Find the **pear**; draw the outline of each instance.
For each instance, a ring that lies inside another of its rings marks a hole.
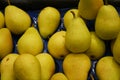
[[[3,13],[0,11],[0,28],[3,28],[5,24],[4,17]]]
[[[74,18],[67,29],[65,39],[65,44],[66,48],[72,52],[76,52],[74,53],[78,52],[82,52],[86,51],[89,47],[91,42],[91,38],[90,33],[85,23],[82,18],[78,17],[76,18]]]
[[[116,41],[113,41],[112,49],[111,49],[113,53],[113,56],[116,62],[117,61],[120,65],[120,31],[116,39],[114,40]]]
[[[37,55],[36,56],[37,60],[38,59],[41,66],[41,80],[49,80],[51,76],[55,73],[55,64],[54,60],[50,54],[46,53],[42,53]],[[48,66],[48,64],[49,64],[49,65]]]
[[[17,43],[17,49],[20,54],[28,53],[34,55],[36,55],[40,53],[41,51],[42,53],[43,47],[43,42],[41,37],[39,33],[36,28],[32,27],[31,27],[29,28],[28,28],[24,34],[20,37]]]
[[[64,26],[67,30],[68,25],[71,23],[72,19],[76,18],[77,16],[78,18],[78,9],[73,8],[73,9],[68,10],[64,15],[63,20]]]
[[[118,33],[120,30],[120,20],[119,15],[117,11],[114,6],[110,5],[103,5],[99,10],[99,11],[97,15],[95,23],[95,31],[98,36],[102,39],[104,40],[108,40],[115,39],[117,37]]]
[[[91,60],[97,60],[101,58],[105,53],[106,47],[105,46],[105,42],[98,37],[94,31],[89,32],[91,33],[91,42],[90,46],[86,51],[85,53],[87,53],[85,54],[89,56]]]
[[[63,71],[66,76],[67,76],[68,80],[87,80],[89,71],[91,67],[91,62],[89,58],[86,54],[82,53],[77,54],[73,53],[69,54],[65,57],[65,58],[63,62]]]
[[[46,7],[44,8],[40,11],[40,12],[38,16],[38,21],[37,19],[38,23],[38,26],[40,33],[43,38],[47,38],[53,34],[58,27],[60,22],[60,13],[56,8],[52,7]]]
[[[29,54],[25,53],[27,54],[22,54],[18,56],[14,63],[13,68],[15,75],[16,76],[18,80],[41,80],[41,68],[39,67],[41,67],[39,62],[37,58],[31,54]]]
[[[98,12],[98,11],[103,4],[104,6],[104,4],[103,0],[80,0],[78,4],[78,11],[79,15],[85,19],[91,20],[95,19]]]
[[[12,52],[13,48],[13,43],[12,36],[8,28],[1,28],[0,31],[0,59],[1,59],[7,55],[8,54]]]
[[[11,53],[9,54],[2,59],[1,64],[1,80],[17,80],[15,76],[15,74],[13,70],[13,65],[16,59],[19,55],[15,53]]]
[[[31,19],[28,13],[25,12],[25,11],[21,9],[16,6],[12,5],[9,5],[5,7],[5,19],[6,27],[13,33],[18,35],[19,34],[23,34],[21,33],[25,32],[25,30],[29,28],[31,24]]]
[[[97,62],[96,67],[96,73],[99,80],[120,80],[120,65],[117,63],[116,62],[113,57],[114,56],[107,56],[103,57]]]
[[[65,46],[65,41],[66,31],[59,31],[55,33],[49,38],[48,44],[47,47],[48,45],[48,50],[49,52],[54,58],[59,59],[64,59],[65,56],[70,53]]]
[[[54,74],[53,74],[50,80],[69,80],[67,78],[63,73],[59,72]]]

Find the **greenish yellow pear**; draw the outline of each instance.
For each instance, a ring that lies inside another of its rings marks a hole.
[[[39,67],[41,67],[39,62],[37,58],[33,55],[31,54],[29,54],[25,53],[27,54],[22,54],[18,56],[14,63],[13,68],[15,75],[18,80],[41,80],[41,68]]]
[[[13,49],[13,41],[11,33],[8,28],[1,28],[0,31],[0,59],[4,58],[7,54],[11,53]]]
[[[89,48],[85,51],[86,55],[88,55],[89,56],[91,60],[97,60],[101,58],[105,53],[106,48],[105,43],[105,42],[98,37],[94,31],[89,32],[91,33],[91,43]]]
[[[113,56],[116,62],[117,61],[120,65],[120,31],[116,39],[113,43],[112,50]]]
[[[16,59],[19,55],[15,53],[11,53],[7,55],[2,59],[1,64],[1,80],[17,80],[17,79],[13,70],[13,66]]]
[[[95,25],[95,31],[98,36],[102,39],[104,40],[108,40],[115,39],[117,36],[120,30],[120,18],[118,13],[115,7],[111,5],[103,5],[99,10],[96,18]]]
[[[21,54],[28,53],[34,55],[36,55],[40,53],[41,51],[42,53],[43,47],[43,42],[41,37],[39,33],[35,27],[31,27],[29,28],[28,28],[24,34],[20,37],[17,43],[17,49],[20,55]]]
[[[55,58],[58,59],[64,59],[65,56],[71,52],[69,51],[68,50],[65,46],[65,41],[66,31],[59,31],[55,33],[49,38],[48,45],[47,45],[49,53]]]
[[[48,6],[48,7],[43,8],[40,12],[38,16],[38,20],[36,21],[38,21],[38,25],[39,31],[41,35],[43,38],[47,38],[53,34],[58,27],[60,22],[60,13],[56,8]]]
[[[0,28],[3,28],[5,24],[4,16],[2,12],[0,10]]]
[[[49,80],[51,76],[55,73],[55,68],[56,68],[54,60],[52,56],[48,53],[41,53],[37,55],[36,56],[37,60],[38,59],[41,66],[41,79],[39,80]]]
[[[98,11],[103,4],[104,6],[104,4],[103,0],[80,0],[78,4],[78,9],[79,15],[85,19],[91,20],[95,19],[98,12]]]
[[[103,57],[97,62],[96,67],[96,74],[99,80],[120,80],[120,65],[117,63],[116,62],[113,57],[114,56],[107,56]]]
[[[67,29],[65,39],[65,44],[66,48],[72,52],[76,52],[74,53],[78,52],[82,52],[86,51],[89,47],[91,42],[91,36],[86,24],[85,23],[82,18],[78,17],[76,18],[74,18]]]
[[[78,9],[72,8],[74,9],[69,9],[69,10],[65,12],[63,19],[64,26],[67,30],[68,25],[71,23],[72,19],[76,18],[77,16],[78,18]]]
[[[9,5],[5,7],[5,19],[6,27],[13,33],[19,35],[17,34],[21,34],[27,30],[31,25],[31,19],[28,13],[27,13],[23,10],[16,6],[12,5]]]
[[[73,53],[69,54],[65,57],[65,58],[63,62],[63,66],[62,64],[63,68],[63,71],[66,76],[67,76],[68,80],[87,80],[89,71],[91,67],[91,63],[90,59],[86,54],[82,53],[77,53],[79,54]]]
[[[53,74],[50,80],[68,80],[66,76],[61,72],[60,72]]]

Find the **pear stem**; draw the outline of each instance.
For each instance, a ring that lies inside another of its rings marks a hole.
[[[94,80],[94,78],[92,74],[90,74],[90,76],[91,80]]]
[[[108,0],[104,0],[104,4],[107,5],[108,5]]]
[[[11,5],[10,0],[7,0],[9,5]]]

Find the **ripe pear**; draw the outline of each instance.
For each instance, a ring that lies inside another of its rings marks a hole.
[[[78,18],[78,9],[73,9],[75,8],[68,10],[64,15],[63,19],[64,25],[64,26],[67,30],[68,25],[71,23],[72,19],[76,18],[77,16]]]
[[[50,80],[69,80],[67,78],[63,73],[59,72],[54,74],[53,74]]]
[[[42,53],[37,55],[36,56],[37,60],[38,59],[41,66],[41,80],[49,80],[51,76],[55,73],[55,64],[54,60],[50,54],[46,53]],[[49,65],[48,66],[48,64],[49,64]]]
[[[11,53],[9,54],[2,59],[1,64],[1,80],[17,80],[17,79],[13,70],[13,65],[16,59],[19,55],[14,53]]]
[[[60,13],[56,8],[52,7],[46,7],[44,8],[40,11],[40,12],[38,16],[38,21],[37,19],[38,23],[38,26],[40,33],[43,38],[47,38],[53,34],[58,27],[60,22]]]
[[[12,52],[13,48],[13,43],[12,36],[8,28],[1,28],[0,31],[0,59],[1,59],[7,55],[8,54]]]
[[[116,62],[117,61],[120,65],[120,31],[116,39],[113,44],[112,50],[113,54],[113,56]]]
[[[95,19],[98,12],[98,11],[103,4],[104,6],[104,4],[103,0],[80,0],[78,4],[78,9],[79,15],[85,19],[91,20]]]
[[[94,31],[89,32],[91,33],[91,42],[90,46],[85,53],[87,53],[85,54],[89,56],[91,60],[96,60],[101,58],[105,53],[106,47],[105,46],[105,42],[98,37]]]
[[[114,6],[110,5],[103,5],[99,10],[99,11],[96,18],[95,25],[95,31],[98,36],[102,39],[104,40],[108,40],[115,39],[117,36],[120,30],[120,20],[119,15],[117,11]]]
[[[27,29],[25,33],[21,36],[17,43],[17,49],[20,54],[28,53],[34,55],[36,55],[40,53],[41,51],[42,53],[43,47],[43,42],[41,37],[39,33],[36,28],[32,27],[31,27]]]
[[[6,5],[5,12],[5,19],[6,27],[13,33],[18,35],[19,34],[23,34],[21,33],[25,32],[25,30],[29,28],[31,24],[31,19],[28,13],[27,13],[23,10],[19,8],[16,6],[12,5],[8,5],[7,7]]]
[[[91,42],[91,38],[90,33],[85,23],[82,18],[78,17],[76,18],[74,18],[67,29],[65,39],[65,44],[66,48],[72,52],[76,52],[74,53],[78,52],[82,52],[86,51],[89,47]]]
[[[86,54],[82,53],[77,54],[73,53],[69,54],[65,57],[65,58],[63,62],[63,71],[66,76],[67,76],[68,80],[87,80],[89,71],[91,67],[91,63],[90,59]]]
[[[0,10],[0,29],[4,27],[5,21],[4,20],[4,16],[2,12]]]
[[[41,70],[40,66],[41,68],[39,61],[38,60],[34,55],[30,54],[22,54],[18,56],[14,63],[13,68],[15,75],[16,76],[18,80],[41,80]]]
[[[49,52],[54,58],[59,59],[63,59],[66,55],[70,53],[65,46],[65,41],[66,31],[59,31],[55,33],[49,38],[48,45],[48,50]]]
[[[103,57],[97,62],[96,67],[96,73],[99,80],[120,80],[120,65],[117,63],[116,62],[112,56],[106,56],[104,57]]]

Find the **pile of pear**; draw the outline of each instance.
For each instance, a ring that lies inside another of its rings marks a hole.
[[[5,7],[4,12],[0,11],[0,61],[1,59],[0,68],[0,74],[1,80],[87,80],[89,76],[93,76],[90,78],[94,78],[94,76],[91,72],[92,65],[92,61],[96,62],[94,71],[96,74],[97,79],[102,80],[120,80],[120,49],[119,51],[120,45],[120,19],[119,14],[116,8],[112,5],[108,4],[106,5],[103,0],[80,0],[77,8],[70,9],[66,11],[62,17],[59,10],[57,8],[48,6],[42,9],[39,13],[36,20],[37,24],[37,29],[33,22],[33,18],[24,10],[14,5],[9,5]],[[62,71],[56,72],[57,67],[55,60],[59,60],[62,61],[61,68],[62,66]],[[109,47],[104,43],[108,41],[110,45],[110,52],[113,54],[110,56],[105,56],[107,47]],[[92,27],[95,29],[91,31],[88,26],[87,21],[95,21]],[[63,20],[63,27],[66,29],[58,30],[60,25]],[[16,37],[20,36],[15,43],[13,36]],[[14,49],[17,49],[17,52],[14,53]]]

